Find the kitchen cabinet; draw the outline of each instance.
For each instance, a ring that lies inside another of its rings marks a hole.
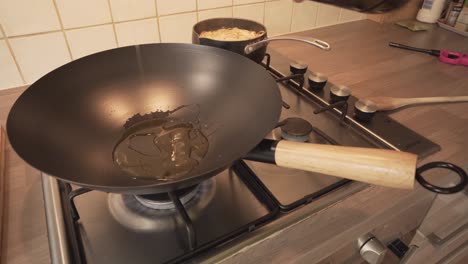
[[[468,197],[466,192],[462,192],[452,196],[442,195],[437,195],[429,211],[420,226],[417,230],[414,237],[410,243],[411,250],[408,254],[402,261],[402,263],[456,263],[467,259],[468,255]]]

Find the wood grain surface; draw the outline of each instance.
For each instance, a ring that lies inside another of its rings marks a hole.
[[[438,28],[433,28],[427,32],[413,32],[391,25],[383,25],[369,21],[359,21],[308,31],[308,35],[327,41],[332,45],[332,50],[327,52],[295,43],[271,43],[270,47],[287,56],[308,63],[310,70],[326,73],[332,83],[349,85],[357,97],[384,96],[401,97],[446,96],[468,95],[468,67],[454,66],[441,63],[432,56],[387,47],[388,41],[393,41],[424,48],[441,49],[441,48],[464,52],[468,52],[468,39]],[[280,260],[287,260],[289,256],[297,256],[297,262],[315,263],[314,258],[328,250],[337,250],[363,231],[366,224],[393,216],[393,210],[405,211],[409,209],[397,207],[409,199],[415,204],[420,203],[418,199],[427,199],[428,193],[418,187],[414,192],[375,187],[357,196],[353,196],[310,217],[288,230],[290,237],[277,236],[279,240],[266,244],[261,243],[242,252],[253,261],[265,259],[270,260],[275,256]],[[2,263],[16,264],[25,263],[50,263],[45,218],[39,172],[24,163],[7,144],[6,153],[6,214],[3,238],[4,244],[0,259]],[[468,137],[467,106],[462,104],[424,106],[400,110],[392,114],[394,118],[442,146],[443,150],[422,161],[445,160],[464,166],[468,164]],[[3,126],[9,110],[14,101],[25,88],[0,91],[0,121]],[[246,259],[236,255],[231,264]],[[331,222],[337,228],[328,231]],[[311,236],[308,231],[318,230]],[[298,247],[288,247],[297,243]],[[316,247],[311,251],[306,250],[311,247]],[[263,258],[269,254],[271,258]],[[272,249],[277,250],[272,254]]]
[[[278,165],[284,167],[297,169],[329,175],[382,186],[405,189],[413,189],[415,178],[415,173],[417,160],[417,156],[411,153],[399,152],[392,150],[337,146],[287,141],[283,140],[277,144],[275,152],[275,160]]]
[[[327,52],[293,42],[272,42],[269,47],[293,60],[300,61],[309,65],[309,70],[327,74],[329,82],[346,85],[351,88],[354,96],[361,98],[378,96],[401,97],[468,96],[468,67],[451,65],[440,62],[438,58],[428,55],[389,47],[388,42],[393,41],[412,46],[433,49],[444,49],[468,53],[468,38],[456,34],[434,26],[427,31],[421,32],[413,32],[392,24],[381,24],[371,21],[365,20],[317,29],[293,34],[312,36],[330,43],[332,48]],[[468,149],[468,125],[467,104],[454,104],[426,105],[410,108],[404,108],[391,112],[391,116],[405,125],[441,145],[443,150],[421,161],[444,160],[464,165],[468,164],[466,149]]]
[[[419,105],[423,104],[446,103],[468,102],[468,96],[453,96],[431,97],[425,97],[403,98],[388,97],[382,96],[364,98],[363,101],[369,101],[375,104],[378,111],[383,111],[394,110],[406,106]]]
[[[40,264],[45,263],[50,263],[46,224],[40,177],[40,173],[24,162],[7,143],[6,148],[6,170],[5,185],[6,189],[5,194],[5,221],[3,224],[3,245],[0,254],[0,263],[17,264],[36,263]],[[0,91],[0,125],[5,126],[8,113],[12,105],[18,96],[24,91],[26,87]]]

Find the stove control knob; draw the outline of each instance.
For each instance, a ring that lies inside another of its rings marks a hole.
[[[373,102],[369,100],[363,99],[365,100],[358,100],[355,104],[354,106],[355,110],[355,115],[358,120],[363,121],[370,121],[378,110],[377,105]]]
[[[348,87],[343,85],[339,85],[337,86],[332,86],[330,90],[330,98],[332,102],[345,101],[349,98],[351,94],[351,89]]]
[[[383,262],[387,249],[384,244],[383,244],[373,235],[369,233],[365,235],[358,238],[358,242],[359,250],[360,254],[364,260],[368,263],[373,264],[379,264]]]
[[[291,63],[290,66],[290,72],[293,74],[305,74],[307,72],[308,66],[307,64],[297,63]]]

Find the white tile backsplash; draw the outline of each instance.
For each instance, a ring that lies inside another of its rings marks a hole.
[[[198,2],[198,10],[208,9],[217,8],[221,7],[232,6],[233,3],[232,0],[197,0]]]
[[[221,8],[208,10],[200,11],[198,13],[198,21],[200,21],[212,18],[232,17],[233,9],[232,7],[228,7],[226,8]]]
[[[295,2],[293,5],[293,9],[291,27],[291,31],[301,31],[313,28],[316,26],[316,22],[317,16],[318,5],[316,2],[308,1],[302,2]]]
[[[110,9],[109,10],[108,0],[55,0],[62,20],[63,25],[66,29],[71,28],[95,25],[100,24],[107,23],[111,22]]]
[[[0,40],[0,89],[2,89],[19,86],[23,84],[23,82],[12,56],[4,40]]]
[[[158,23],[156,18],[149,19],[129,22],[117,23],[115,27],[119,47],[131,45],[151,43],[155,43],[160,42],[159,37],[158,27]]]
[[[364,18],[364,15],[358,12],[344,9],[342,9],[341,12],[339,19],[340,22],[348,22],[353,21],[360,20]]]
[[[290,30],[292,11],[292,7],[293,1],[289,0],[278,0],[280,1],[267,2],[265,5],[265,25],[267,29],[269,37],[272,36],[281,34],[288,33]]]
[[[265,10],[265,5],[262,3],[258,4],[246,5],[238,6],[234,6],[233,13],[233,17],[240,18],[241,18],[252,20],[261,23],[263,23],[264,14]]]
[[[0,25],[3,29],[3,36],[0,29],[0,89],[32,82],[47,72],[73,59],[104,50],[122,46],[147,43],[168,42],[180,42],[191,43],[191,29],[197,21],[218,17],[235,17],[253,20],[265,25],[270,36],[304,30],[366,18],[358,13],[308,1],[284,0],[114,0],[0,0]],[[12,48],[8,49],[5,43],[10,43]],[[66,39],[60,30],[65,29]]]
[[[70,57],[65,40],[62,32],[55,32],[57,33],[52,33],[14,38],[9,40],[15,57],[20,67],[26,82],[28,83],[32,83],[47,73],[64,64],[70,61]]]
[[[156,9],[154,0],[110,0],[111,9],[114,21],[121,21],[151,17],[156,16]]]
[[[7,36],[12,36],[28,34],[51,31],[60,29],[60,25],[52,0],[0,0],[0,20]]]
[[[73,59],[75,59],[94,53],[110,49],[117,47],[114,34],[113,29],[111,25],[102,25],[104,26],[99,26],[80,29],[70,30],[66,32],[67,37],[70,47]]]
[[[316,22],[317,21],[316,25],[317,27],[321,27],[336,24],[339,22],[339,18],[341,9],[330,5],[320,4],[318,4],[317,18]]]
[[[265,2],[264,0],[233,0],[233,4],[235,5],[239,5],[252,3],[256,3]]]
[[[170,14],[186,12],[195,11],[197,6],[196,0],[181,0],[177,1],[171,0],[156,0],[157,4],[158,15],[166,15]]]
[[[187,13],[168,16],[161,17],[159,20],[161,38],[161,42],[170,42],[187,43],[191,43],[192,26],[197,22],[197,17],[196,12],[190,12],[192,13]]]

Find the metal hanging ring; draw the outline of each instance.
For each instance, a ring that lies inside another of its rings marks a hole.
[[[416,169],[416,179],[422,186],[430,191],[437,193],[444,194],[449,194],[456,193],[464,189],[468,182],[468,178],[466,172],[461,168],[453,164],[445,162],[430,162]],[[460,180],[455,186],[451,187],[442,187],[434,185],[425,180],[421,175],[425,171],[435,168],[441,168],[450,170],[454,172],[459,176]]]

